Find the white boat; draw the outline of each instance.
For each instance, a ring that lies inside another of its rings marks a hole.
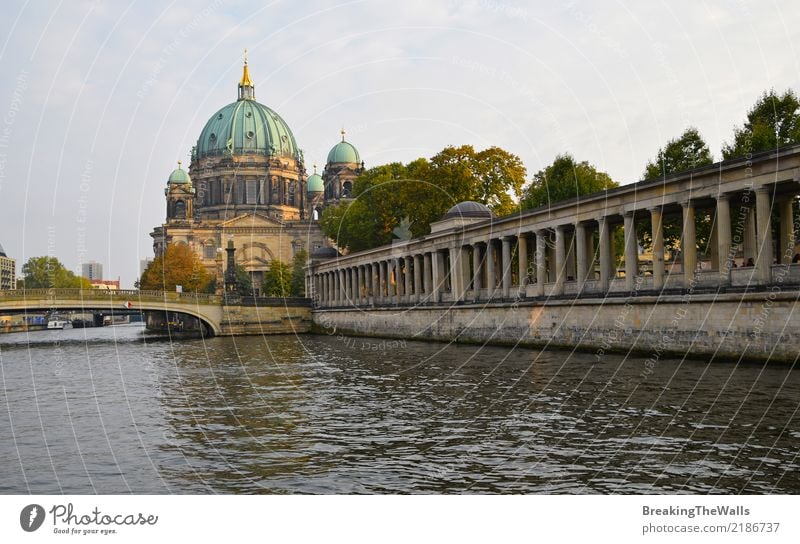
[[[71,322],[67,320],[59,318],[52,318],[48,321],[47,328],[49,330],[57,330],[70,329],[73,327]]]

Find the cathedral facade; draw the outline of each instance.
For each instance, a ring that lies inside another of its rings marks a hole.
[[[264,273],[276,259],[289,264],[300,250],[310,252],[330,245],[317,221],[325,206],[350,197],[355,179],[365,169],[357,149],[343,138],[330,151],[322,174],[307,175],[303,155],[288,125],[275,111],[256,101],[254,85],[245,59],[237,100],[221,108],[208,119],[192,151],[188,172],[181,164],[169,175],[164,193],[166,202],[166,221],[152,231],[154,253],[159,256],[169,244],[188,244],[206,268],[217,278],[217,288],[221,291],[223,282],[223,250],[231,240],[236,250],[236,262],[248,272],[256,289],[260,289]]]

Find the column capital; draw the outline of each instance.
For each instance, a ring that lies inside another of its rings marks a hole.
[[[718,202],[721,201],[730,201],[731,195],[728,193],[721,193],[717,195],[716,199]]]
[[[663,205],[656,205],[658,206],[653,206],[648,208],[648,211],[651,213],[655,212],[658,213],[663,213]]]
[[[632,218],[635,214],[635,210],[627,210],[623,212],[623,218]]]
[[[534,231],[537,237],[544,237],[547,235],[548,229],[544,228],[539,228]]]
[[[500,237],[500,240],[503,242],[510,242],[513,237],[514,236],[508,235],[504,235]]]
[[[692,208],[696,207],[692,199],[688,199],[680,201],[680,206],[684,209],[688,208]]]
[[[761,185],[757,187],[756,186],[755,191],[756,193],[760,193],[762,194],[766,193],[771,192],[772,188],[771,186],[765,185]]]

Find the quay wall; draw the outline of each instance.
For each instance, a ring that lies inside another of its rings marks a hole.
[[[800,355],[800,313],[794,311],[800,291],[771,291],[753,293],[697,294],[559,300],[424,306],[321,309],[313,311],[314,333],[467,343],[479,343],[576,350],[593,352],[600,360],[604,353],[632,352],[656,362],[659,358],[677,356],[706,359],[761,360],[792,362]]]

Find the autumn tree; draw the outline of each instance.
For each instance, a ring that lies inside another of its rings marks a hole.
[[[598,192],[619,186],[617,182],[613,181],[607,173],[599,171],[587,161],[578,162],[570,154],[566,153],[557,156],[552,164],[534,174],[532,181],[524,190],[520,205],[521,209],[529,209],[552,205],[557,202]]]
[[[737,127],[734,131],[733,141],[723,145],[722,154],[724,159],[732,158],[762,151],[766,151],[790,144],[800,143],[800,103],[794,91],[790,89],[780,95],[772,89],[761,95],[752,108],[748,111],[746,120],[741,128]]]
[[[262,291],[265,296],[274,297],[287,297],[291,295],[291,287],[292,269],[288,264],[278,260],[272,260],[270,264],[270,268],[264,273],[264,277],[262,285]]]
[[[91,288],[91,284],[88,279],[77,275],[67,269],[57,258],[48,256],[43,256],[39,257],[30,257],[23,266],[21,270],[24,277],[23,282],[24,288],[28,289],[51,288],[80,288],[87,289]]]
[[[144,272],[139,283],[141,290],[155,290],[174,291],[177,285],[181,285],[185,292],[201,292],[207,290],[214,278],[206,269],[187,244],[169,244],[163,253],[152,261]]]

